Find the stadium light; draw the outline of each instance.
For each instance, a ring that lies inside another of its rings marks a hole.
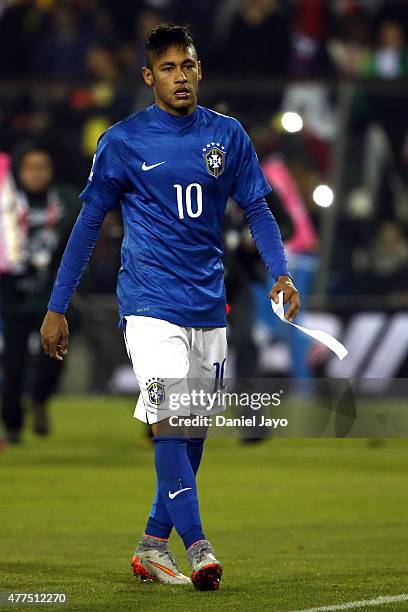
[[[290,133],[294,133],[302,130],[303,126],[303,121],[301,117],[298,113],[294,112],[286,112],[282,114],[281,123],[284,130]]]
[[[313,199],[315,203],[319,206],[324,207],[329,207],[333,203],[334,197],[334,192],[329,186],[325,185],[320,185],[315,188],[313,195]]]

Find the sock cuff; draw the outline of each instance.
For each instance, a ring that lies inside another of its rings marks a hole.
[[[153,535],[147,534],[149,533],[144,532],[144,537],[150,538],[161,541],[162,542],[168,542],[169,540],[169,538],[164,538]]]
[[[192,547],[199,544],[199,543],[204,544],[208,544],[208,540],[204,538],[202,538],[197,540],[196,540],[190,544],[190,545],[187,550],[188,550]]]

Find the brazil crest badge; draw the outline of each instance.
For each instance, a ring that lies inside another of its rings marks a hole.
[[[205,148],[203,148],[204,154],[204,159],[206,164],[207,170],[211,175],[217,178],[223,173],[225,165],[225,152],[224,148],[220,143],[216,143],[212,142],[211,144],[207,144]]]
[[[152,379],[148,381],[147,391],[150,403],[156,406],[158,406],[164,402],[165,398],[165,390],[164,381],[160,381],[157,379]]]

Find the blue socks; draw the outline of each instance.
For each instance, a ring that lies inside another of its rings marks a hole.
[[[161,539],[168,539],[170,535],[173,525],[164,502],[161,496],[158,482],[156,485],[156,493],[145,530],[145,533],[153,537]]]
[[[203,438],[189,438],[187,445],[187,454],[192,468],[195,475],[197,475],[201,460],[203,452],[203,448],[205,439]]]
[[[203,451],[204,438],[195,439],[157,436],[153,438],[155,445],[155,461],[157,476],[157,483],[156,494],[145,531],[145,533],[156,538],[167,539],[174,524],[177,531],[182,538],[186,548],[199,539],[205,539],[200,518],[195,477],[199,467]]]

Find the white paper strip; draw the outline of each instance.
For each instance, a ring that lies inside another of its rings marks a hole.
[[[271,303],[273,311],[279,318],[283,322],[292,325],[299,330],[307,335],[322,343],[336,354],[340,360],[344,359],[348,354],[348,350],[339,341],[329,334],[323,331],[309,329],[291,322],[286,319],[285,318],[283,303],[283,292],[278,293],[279,303],[277,304],[271,299]]]

